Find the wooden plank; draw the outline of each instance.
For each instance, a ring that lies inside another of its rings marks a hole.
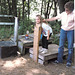
[[[15,21],[14,32],[14,41],[18,47],[18,17],[15,17]]]
[[[39,58],[44,61],[49,60],[55,58],[57,58],[58,50],[58,48],[59,46],[55,44],[51,44],[47,47],[49,48],[47,53],[45,54],[39,53],[38,58]],[[65,47],[64,52],[64,56],[67,55],[68,55],[68,51]],[[29,50],[30,54],[34,55],[33,54],[33,48],[30,48]],[[41,46],[41,48],[42,48],[42,47]]]
[[[39,37],[38,39],[39,35],[38,36],[39,32],[39,28],[35,27],[34,32],[34,37],[33,50],[33,60],[36,62],[38,62],[38,48],[39,44],[38,46],[39,42]]]
[[[43,65],[49,64],[48,63],[48,61],[43,61],[43,60],[38,58],[38,63],[42,64]],[[30,58],[34,59],[33,58],[33,54],[30,54]]]
[[[48,64],[48,60],[44,61],[40,59],[38,59],[38,63],[39,63],[43,65],[47,65]]]
[[[33,49],[33,60],[36,62],[38,62],[38,54],[39,50],[38,52],[39,48],[39,40],[41,33],[40,35],[41,30],[41,27],[39,25],[35,25],[37,26],[34,28],[34,36]]]
[[[75,42],[74,45],[74,59],[73,57],[74,61],[74,67],[75,65]]]
[[[74,31],[74,67],[75,65],[75,30]],[[75,29],[75,25],[74,28]],[[75,1],[74,0],[74,2],[75,2]],[[74,6],[75,6],[75,5],[74,4]]]
[[[15,17],[12,15],[0,15],[0,17]]]
[[[0,22],[0,25],[14,25],[16,23],[12,23],[4,22]]]

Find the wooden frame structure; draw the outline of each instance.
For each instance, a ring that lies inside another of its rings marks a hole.
[[[12,15],[0,15],[0,17],[13,17],[15,18],[15,22],[14,23],[4,22],[0,22],[0,25],[14,25],[15,23],[14,30],[14,43],[15,41],[17,46],[18,44],[18,17],[15,17]]]
[[[41,32],[41,28],[42,30],[41,25],[36,25],[34,29],[34,36],[33,49],[33,60],[36,62],[38,62],[38,58],[39,48],[39,43]]]

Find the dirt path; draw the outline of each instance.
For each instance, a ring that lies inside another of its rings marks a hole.
[[[73,67],[67,68],[66,69],[66,64],[54,64],[53,62],[49,62],[49,64],[44,66],[40,64],[34,62],[29,56],[29,54],[24,55],[26,56],[21,57],[17,56],[15,57],[11,57],[3,59],[0,59],[0,75],[75,75],[75,69],[71,68]]]

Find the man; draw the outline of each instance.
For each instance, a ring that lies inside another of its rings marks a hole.
[[[74,8],[74,2],[70,1],[71,2],[67,2],[64,7],[65,9],[66,10],[59,15],[55,17],[48,19],[43,20],[46,21],[53,21],[59,19],[61,19],[61,25],[62,23],[60,34],[60,39],[58,51],[58,57],[56,61],[54,62],[59,63],[63,63],[63,58],[64,46],[66,38],[67,38],[68,44],[68,55],[67,62],[66,66],[68,67],[71,66],[72,61],[73,49],[74,35],[75,19],[75,13],[73,12]]]

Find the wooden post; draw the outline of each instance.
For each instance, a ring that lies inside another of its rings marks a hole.
[[[14,32],[14,42],[16,42],[17,47],[18,45],[18,17],[15,17],[15,21]]]
[[[74,27],[74,70],[75,68],[75,25]],[[74,14],[75,12],[75,0],[74,1]],[[74,21],[75,23],[75,20]]]
[[[75,69],[75,25],[74,28],[74,64],[73,68]],[[75,0],[74,1],[74,14],[75,12]],[[75,23],[75,20],[74,21]]]
[[[75,66],[75,29],[74,31],[74,68]]]
[[[74,58],[73,56],[74,62],[74,66],[71,67],[74,69],[75,69],[75,26],[74,29]]]
[[[37,25],[36,26],[34,29],[34,37],[33,50],[33,60],[36,62],[38,62],[38,58],[39,48],[39,43],[41,32],[41,26]]]
[[[74,58],[73,56],[74,62],[74,66],[71,67],[74,69],[75,69],[75,38],[74,41]],[[74,32],[74,39],[75,37],[75,30]]]

